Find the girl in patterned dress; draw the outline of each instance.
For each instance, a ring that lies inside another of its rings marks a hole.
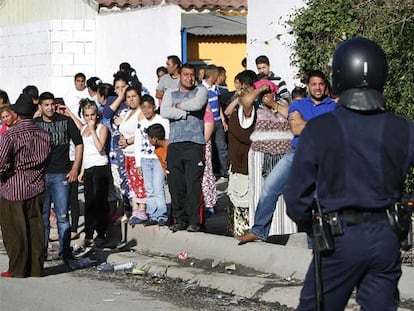
[[[145,222],[148,218],[146,212],[146,195],[143,177],[139,174],[135,159],[134,150],[134,145],[135,139],[142,139],[139,137],[135,137],[138,122],[144,118],[140,108],[141,96],[141,92],[136,88],[131,86],[126,89],[126,101],[129,109],[123,118],[119,126],[119,130],[121,134],[119,141],[119,145],[122,149],[125,156],[125,166],[127,174],[128,182],[130,189],[130,198],[132,205],[132,215],[129,221],[131,225],[139,224]]]

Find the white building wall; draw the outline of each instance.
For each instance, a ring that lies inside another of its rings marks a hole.
[[[106,82],[112,82],[112,76],[121,62],[129,62],[137,71],[138,77],[153,95],[156,85],[155,68],[165,64],[166,56],[173,54],[181,56],[181,9],[175,5],[165,5],[122,12],[111,12],[99,15],[83,0],[38,0],[33,8],[34,1],[24,0],[6,0],[6,4],[0,8],[0,87],[8,92],[13,102],[26,84],[36,84],[41,91],[50,90],[57,96],[63,96],[67,90],[73,87],[73,75],[81,70],[88,77],[96,75]],[[247,31],[248,68],[256,70],[254,60],[258,55],[264,54],[269,57],[273,71],[287,81],[289,91],[294,87],[294,77],[298,70],[290,65],[291,50],[289,46],[293,39],[284,24],[294,9],[304,5],[305,0],[264,0],[258,1],[248,0]],[[281,34],[280,40],[275,39],[276,34]]]
[[[119,64],[123,62],[128,62],[136,69],[138,78],[149,89],[151,94],[155,96],[156,80],[156,68],[160,66],[165,66],[167,55],[178,55],[181,59],[181,38],[180,34],[181,18],[181,11],[179,7],[175,5],[167,5],[158,7],[141,9],[127,12],[111,13],[97,16],[96,23],[96,73],[103,81],[112,83],[112,76],[119,68]]]
[[[83,72],[88,77],[95,76],[96,70],[95,54],[96,46],[96,23],[94,19],[84,20],[78,20],[74,19],[66,20],[54,20],[50,21],[50,45],[51,49],[50,60],[51,67],[49,88],[58,97],[63,97],[69,89],[74,88],[74,75],[79,72]]]
[[[39,22],[37,23],[0,28],[0,88],[8,92],[11,102],[14,103],[23,88],[29,84],[36,84],[40,89],[44,89],[49,86],[50,66],[49,26],[49,22]]]
[[[16,100],[22,89],[29,84],[37,85],[40,92],[51,91],[57,96],[63,96],[69,88],[73,88],[73,75],[82,70],[88,77],[95,73],[95,18],[96,12],[82,0],[6,0],[4,5],[0,9],[0,88],[7,91],[12,103]]]
[[[260,55],[265,55],[269,58],[272,72],[280,76],[286,81],[289,92],[294,88],[294,77],[297,73],[298,69],[290,65],[290,58],[292,51],[289,45],[294,41],[294,36],[287,34],[290,30],[285,23],[294,10],[305,5],[305,0],[248,0],[247,33],[247,49],[248,53],[247,60],[248,68],[256,71],[255,58]],[[281,33],[280,40],[274,38]]]

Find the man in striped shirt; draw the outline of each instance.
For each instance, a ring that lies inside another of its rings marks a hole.
[[[44,229],[42,215],[42,196],[45,188],[44,181],[44,174],[47,160],[51,150],[51,139],[48,133],[33,123],[32,118],[37,108],[28,95],[22,94],[12,108],[18,115],[17,123],[0,137],[0,223],[2,228],[3,240],[9,259],[9,270],[1,273],[1,277],[27,277],[31,276],[38,277],[42,274],[44,258]]]
[[[275,75],[271,70],[270,72],[270,63],[268,57],[264,55],[261,55],[256,58],[255,63],[256,61],[256,66],[259,74],[261,74],[266,77],[270,80],[277,86],[278,86],[278,89],[275,100],[278,101],[281,99],[285,99],[289,104],[291,101],[291,96],[287,88],[286,82],[280,77]]]

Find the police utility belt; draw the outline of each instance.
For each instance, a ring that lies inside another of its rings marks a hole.
[[[412,247],[412,222],[411,218],[413,209],[413,205],[408,204],[396,203],[387,209],[366,211],[367,210],[349,209],[323,214],[318,200],[316,199],[316,206],[313,211],[312,228],[315,251],[319,251],[320,254],[328,254],[334,252],[335,248],[334,241],[335,236],[343,235],[343,224],[350,226],[359,224],[363,222],[372,222],[388,220],[393,230],[399,239],[400,243],[401,249],[407,251]]]

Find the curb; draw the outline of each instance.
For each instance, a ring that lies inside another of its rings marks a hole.
[[[276,303],[294,308],[297,304],[301,286],[297,286],[291,285],[286,281],[263,277],[243,276],[232,274],[221,273],[214,270],[208,270],[195,267],[185,267],[181,266],[177,263],[167,259],[149,257],[144,255],[131,253],[119,253],[117,254],[112,254],[107,258],[108,262],[121,263],[130,260],[136,261],[140,269],[151,275],[157,274],[162,275],[166,274],[167,278],[179,279],[190,284],[197,284],[198,286],[211,288],[233,295],[250,299],[257,299],[261,301],[272,303]]]
[[[303,280],[312,257],[312,252],[304,247],[306,238],[305,234],[296,234],[291,236],[286,246],[279,245],[262,242],[254,242],[239,246],[238,241],[231,237],[202,233],[189,233],[185,231],[180,231],[173,233],[166,227],[150,226],[152,227],[135,226],[134,228],[128,227],[128,241],[137,241],[137,247],[148,252],[168,254],[172,256],[176,256],[183,251],[187,252],[188,256],[200,259],[212,259],[224,262],[232,262],[253,268],[264,273],[273,273],[283,278],[290,276],[294,278]],[[414,292],[412,289],[414,285],[414,267],[402,266],[403,273],[399,283],[400,296],[405,299],[414,299]],[[268,296],[262,295],[263,299]]]

